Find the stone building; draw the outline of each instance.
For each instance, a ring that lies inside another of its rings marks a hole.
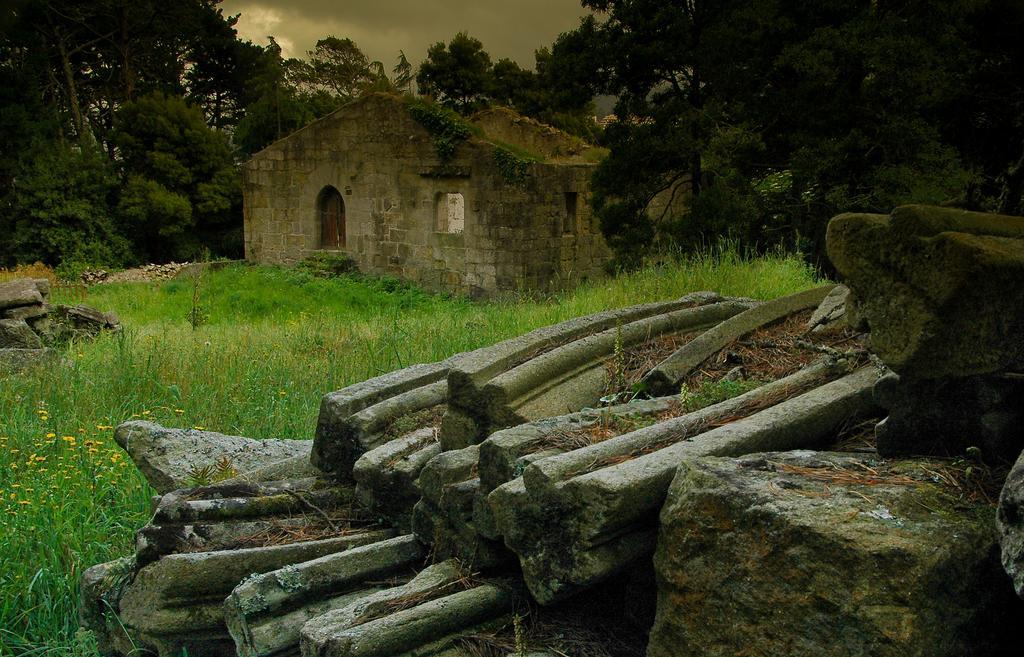
[[[474,131],[454,140],[454,152],[442,159],[444,119],[426,105],[388,94],[373,94],[351,103],[257,153],[244,167],[244,218],[246,259],[261,264],[292,264],[321,251],[349,254],[363,273],[393,275],[433,289],[483,296],[503,291],[527,289],[551,290],[602,274],[610,254],[592,216],[589,201],[589,180],[595,165],[582,156],[587,146],[559,131],[506,110],[490,110],[475,117]]]

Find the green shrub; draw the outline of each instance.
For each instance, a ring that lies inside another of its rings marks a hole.
[[[685,411],[690,412],[733,398],[763,385],[764,381],[740,379],[736,380],[730,379],[722,379],[716,382],[704,381],[695,389],[684,387],[680,393],[680,401]]]
[[[298,268],[314,277],[329,278],[358,274],[357,262],[348,255],[343,253],[321,252],[308,257],[298,264]]]

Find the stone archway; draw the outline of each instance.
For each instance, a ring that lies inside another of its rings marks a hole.
[[[346,229],[345,206],[342,196],[338,190],[332,186],[327,186],[320,192],[317,203],[320,226],[320,249],[333,250],[343,249],[346,245]]]

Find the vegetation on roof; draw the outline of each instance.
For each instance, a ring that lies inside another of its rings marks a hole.
[[[431,134],[438,157],[443,163],[451,160],[458,146],[474,134],[482,135],[482,131],[452,110],[417,97],[406,96],[405,103],[410,116]]]

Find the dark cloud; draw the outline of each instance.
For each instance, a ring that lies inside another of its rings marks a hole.
[[[353,39],[369,58],[382,61],[390,69],[402,49],[414,64],[424,58],[428,46],[438,41],[447,41],[461,30],[481,40],[493,60],[508,56],[525,66],[533,66],[533,50],[552,43],[559,33],[572,29],[586,12],[576,0],[226,0],[221,4],[226,14],[242,13],[238,27],[242,36],[262,45],[267,35],[273,35],[283,47],[286,56],[301,56],[315,44],[316,40],[328,35]]]

